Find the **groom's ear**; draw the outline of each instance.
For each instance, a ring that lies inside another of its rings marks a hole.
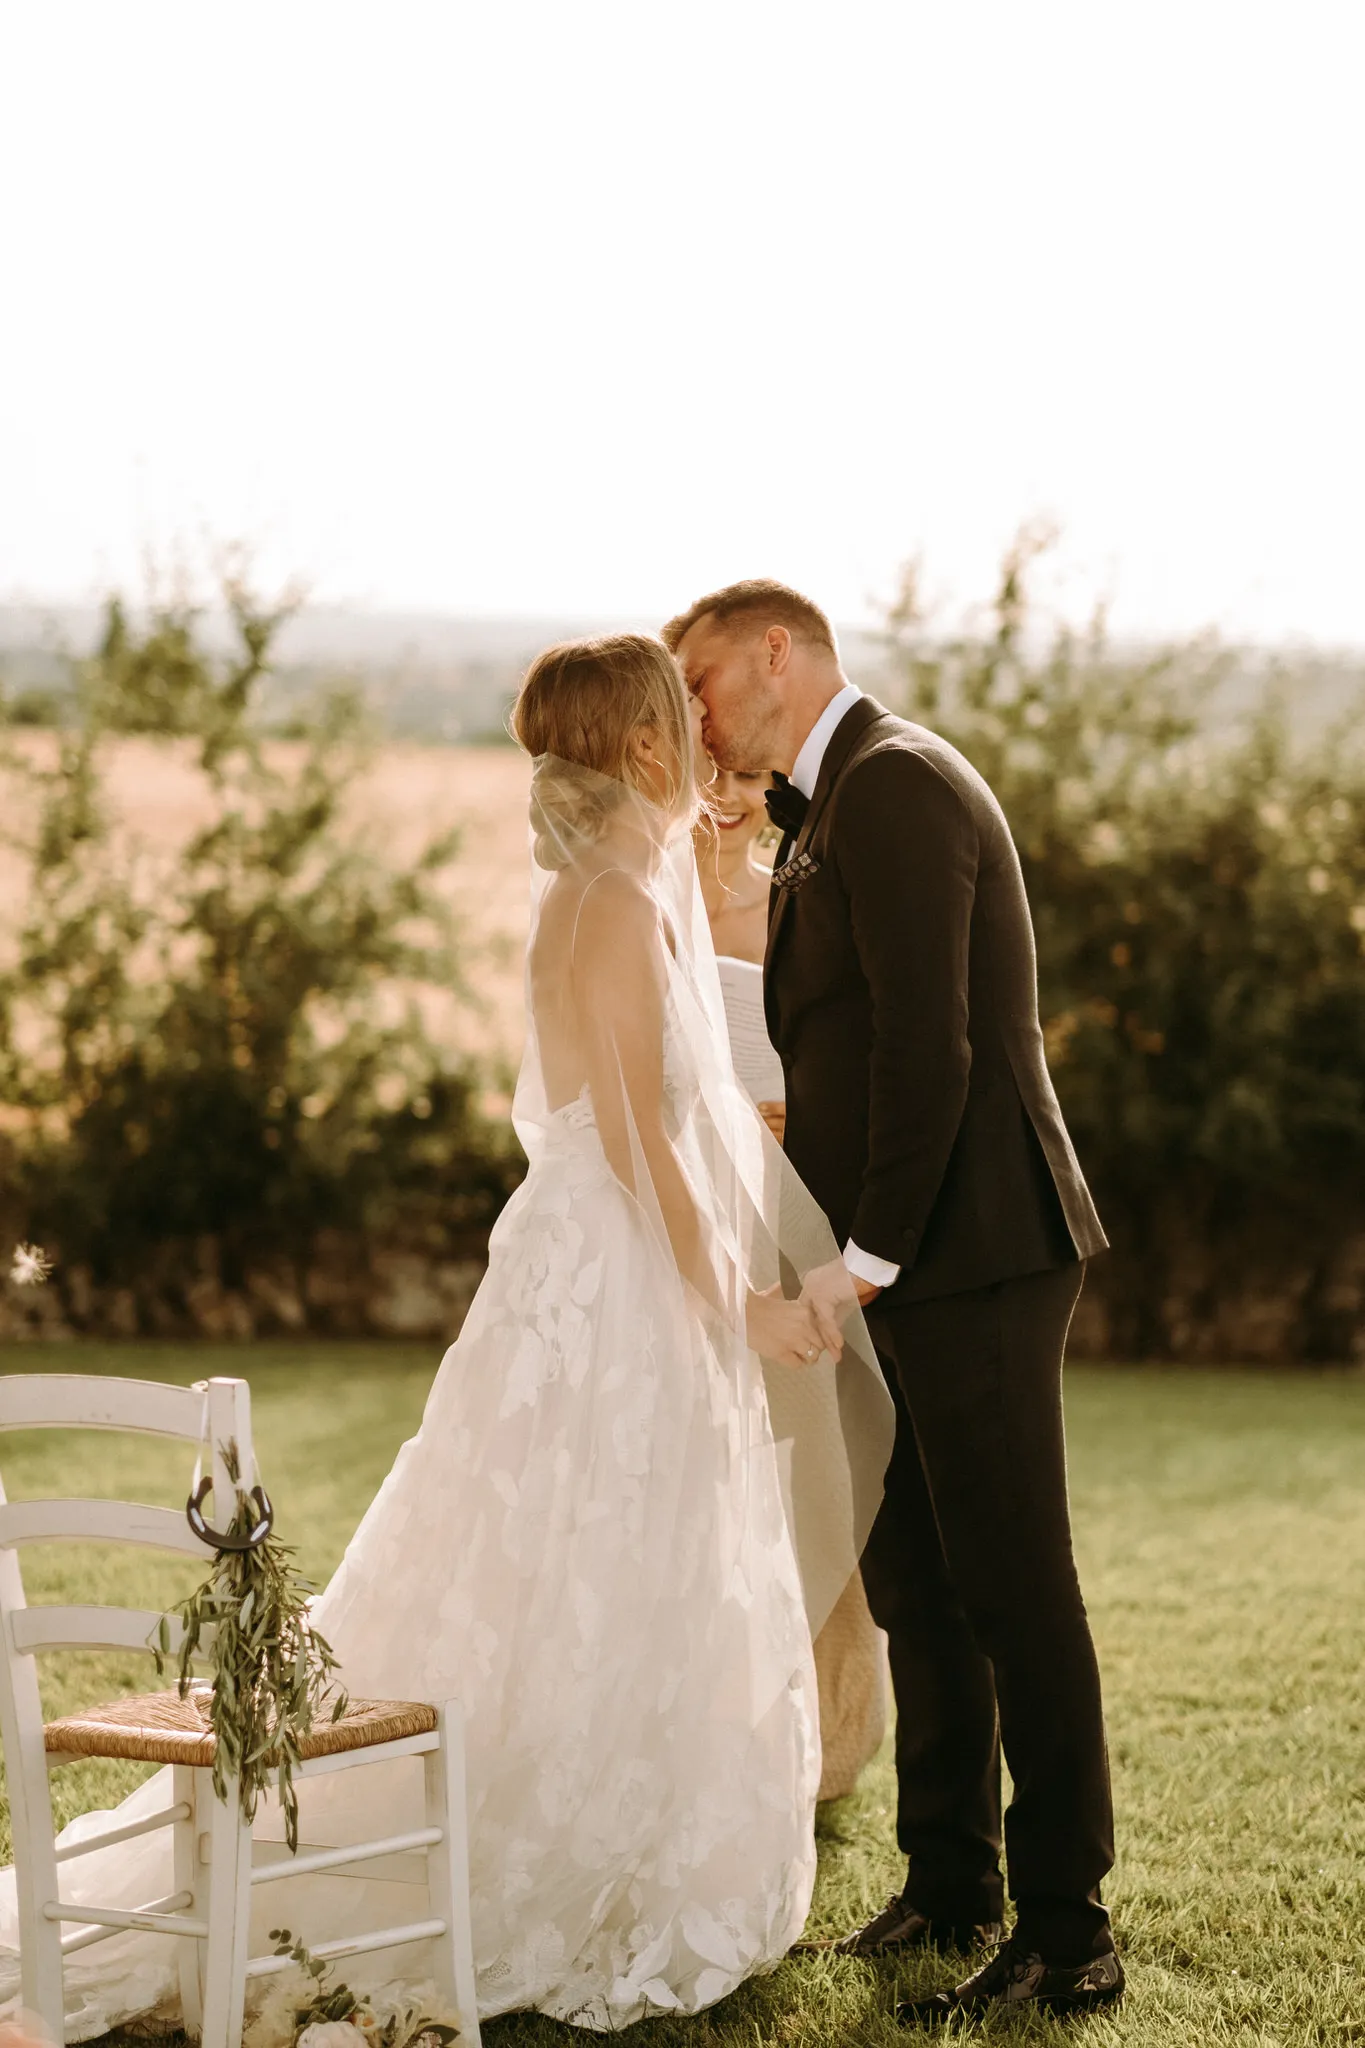
[[[784,674],[789,664],[792,647],[792,636],[786,627],[772,624],[767,630],[764,637],[770,674],[777,676]]]

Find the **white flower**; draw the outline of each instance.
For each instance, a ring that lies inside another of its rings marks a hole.
[[[273,1976],[259,2006],[247,2024],[243,2039],[243,2048],[292,2048],[298,2029],[295,2015],[313,1997],[315,1988],[312,1980],[295,1967]]]
[[[296,2048],[368,2048],[366,2036],[360,2029],[349,2021],[326,2021],[309,2024],[297,2037]]]
[[[40,1247],[28,1244],[18,1244],[14,1249],[9,1277],[12,1283],[18,1286],[38,1285],[46,1281],[52,1270],[52,1263]]]

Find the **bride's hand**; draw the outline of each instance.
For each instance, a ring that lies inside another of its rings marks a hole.
[[[761,1292],[750,1292],[746,1312],[746,1335],[749,1345],[765,1359],[795,1367],[814,1364],[824,1348],[814,1312],[806,1302],[783,1300],[778,1285]]]

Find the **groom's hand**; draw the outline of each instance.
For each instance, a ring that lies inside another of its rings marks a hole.
[[[884,1290],[879,1286],[856,1278],[854,1283],[858,1304],[863,1308],[876,1299]]]
[[[842,1259],[837,1258],[824,1265],[813,1269],[806,1275],[800,1298],[812,1308],[826,1348],[837,1358],[841,1355],[843,1345],[842,1324],[860,1299],[860,1289]]]

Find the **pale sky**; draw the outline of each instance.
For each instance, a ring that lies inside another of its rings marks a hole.
[[[1357,0],[688,0],[369,0],[11,0],[1,15],[0,598],[84,598],[181,542],[249,538],[266,581],[298,573],[326,600],[450,612],[662,616],[718,582],[752,573],[786,577],[849,622],[867,617],[905,555],[923,552],[933,585],[959,598],[985,594],[1000,547],[1021,518],[1044,512],[1063,524],[1066,601],[1111,592],[1116,624],[1142,633],[1194,629],[1365,645],[1365,289],[1362,285],[1365,15]]]

